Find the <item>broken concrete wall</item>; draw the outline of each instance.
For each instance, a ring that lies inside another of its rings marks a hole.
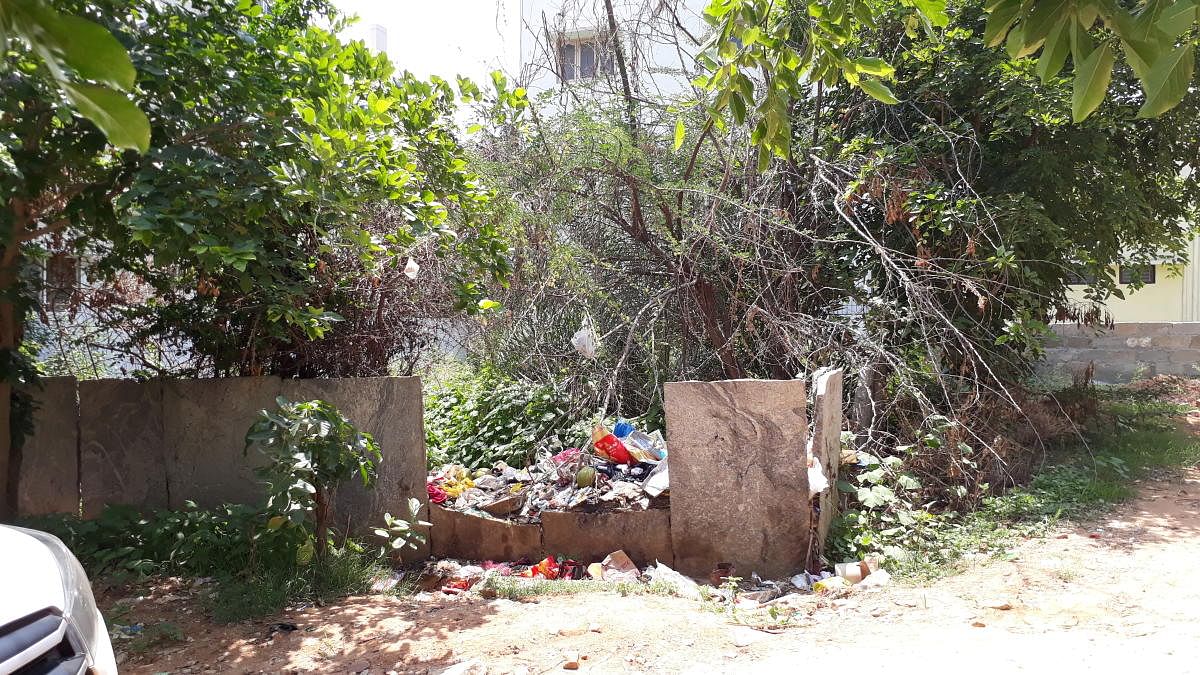
[[[431,539],[433,556],[439,558],[454,558],[470,560],[515,561],[523,558],[534,562],[546,556],[542,542],[542,528],[536,524],[519,524],[456,511],[430,504],[431,516],[428,521],[432,523]]]
[[[843,373],[842,369],[822,368],[815,373],[813,379],[813,432],[810,446],[813,457],[819,461],[828,486],[819,496],[819,510],[817,516],[817,538],[814,544],[814,559],[822,554],[837,507],[837,490],[836,486],[841,455],[841,435],[843,423]]]
[[[75,377],[53,377],[42,379],[39,386],[31,391],[36,407],[34,414],[34,429],[54,429],[55,433],[34,433],[26,439],[21,450],[21,461],[18,480],[18,511],[24,515],[40,515],[56,513],[78,514],[79,510],[78,429],[76,402],[77,390]]]
[[[807,478],[805,381],[734,380],[717,382],[687,382],[667,383],[665,393],[671,480],[671,528],[676,567],[685,574],[707,577],[716,562],[734,562],[739,576],[748,577],[753,571],[765,578],[783,578],[803,569],[811,540],[811,513]]]
[[[642,567],[659,562],[674,567],[674,557],[671,538],[669,509],[652,509],[643,511],[599,512],[595,513],[546,511],[542,513],[543,544],[547,554],[566,556],[575,560],[588,562],[600,560],[614,551],[623,550],[637,564]]]

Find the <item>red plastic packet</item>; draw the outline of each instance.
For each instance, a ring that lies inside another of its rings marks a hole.
[[[605,458],[618,464],[633,465],[635,461],[623,444],[615,435],[600,426],[596,426],[592,435],[593,444],[598,454]]]
[[[447,501],[448,497],[447,493],[441,488],[433,484],[427,484],[427,492],[429,501],[435,504],[441,504]]]
[[[547,557],[537,564],[529,568],[520,574],[520,576],[529,578],[542,577],[548,579],[557,579],[560,575],[561,568],[557,561],[552,557]]]

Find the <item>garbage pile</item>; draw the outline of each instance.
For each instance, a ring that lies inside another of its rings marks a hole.
[[[518,469],[499,461],[490,469],[484,468],[473,471],[456,464],[445,465],[430,473],[427,483],[428,500],[443,507],[467,512],[476,511],[495,517],[527,522],[537,521],[543,511],[643,510],[665,506],[669,485],[666,444],[660,431],[641,432],[625,421],[619,421],[611,431],[599,424],[593,429],[591,449],[571,448],[555,454],[544,452],[530,466]]]
[[[426,594],[460,595],[475,592],[486,597],[494,597],[498,588],[505,585],[513,587],[535,580],[585,580],[616,583],[646,583],[684,598],[725,603],[744,609],[768,606],[810,595],[841,596],[853,586],[880,587],[890,583],[890,575],[882,567],[882,557],[868,556],[866,560],[838,564],[833,571],[825,571],[815,574],[805,572],[781,581],[764,580],[752,572],[747,580],[736,576],[737,571],[731,563],[716,563],[704,585],[659,562],[641,570],[622,549],[611,553],[600,562],[586,563],[562,557],[547,557],[539,561],[502,562],[484,561],[479,564],[466,564],[450,559],[428,564],[416,584],[417,590]]]

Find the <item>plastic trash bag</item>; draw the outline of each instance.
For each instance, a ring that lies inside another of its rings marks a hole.
[[[589,322],[585,320],[581,325],[580,329],[575,333],[571,339],[572,346],[583,356],[590,359],[595,359],[598,345],[598,337]]]
[[[810,490],[810,497],[821,494],[829,488],[829,483],[827,478],[824,473],[823,468],[818,458],[812,456],[808,470],[808,482]]]

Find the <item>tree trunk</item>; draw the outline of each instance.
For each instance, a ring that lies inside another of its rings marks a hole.
[[[328,549],[328,527],[329,511],[328,496],[322,486],[317,485],[314,494],[315,507],[314,512],[314,536],[316,540],[316,556],[323,561],[327,557]]]
[[[15,517],[17,503],[17,467],[13,461],[13,449],[11,438],[12,376],[17,357],[16,353],[19,328],[16,306],[8,296],[16,288],[15,256],[6,252],[0,265],[0,365],[0,425],[0,489],[4,490],[3,499],[0,499],[0,521],[8,521]]]
[[[724,376],[728,379],[740,379],[745,377],[744,370],[739,363],[732,338],[732,329],[729,316],[721,311],[714,287],[706,279],[698,279],[693,287],[692,294],[697,307],[700,312],[705,339],[715,351],[721,363]]]

